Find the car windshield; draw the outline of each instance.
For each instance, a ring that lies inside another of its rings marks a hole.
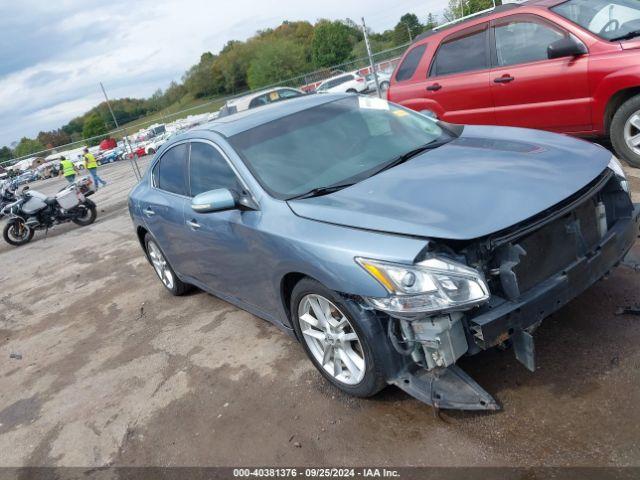
[[[276,198],[289,199],[313,190],[347,182],[354,183],[370,176],[386,164],[409,152],[426,144],[449,140],[452,136],[441,128],[436,121],[412,111],[380,99],[353,95],[348,98],[342,98],[276,120],[235,135],[229,141],[266,191]]]
[[[640,36],[640,2],[636,0],[570,0],[552,8],[554,12],[607,40],[616,41]]]

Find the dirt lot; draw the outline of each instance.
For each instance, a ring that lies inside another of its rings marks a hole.
[[[45,465],[101,466],[106,465],[486,465],[501,466],[560,465],[640,465],[640,349],[640,317],[615,315],[616,307],[640,301],[640,273],[623,266],[545,322],[536,335],[539,369],[534,375],[516,362],[511,351],[491,351],[463,361],[461,366],[502,403],[504,410],[497,413],[446,412],[437,419],[431,409],[391,386],[372,400],[345,397],[320,377],[295,341],[271,325],[202,292],[177,299],[166,293],[142,254],[126,211],[126,194],[133,184],[130,165],[123,162],[103,167],[101,173],[110,183],[94,197],[100,211],[98,221],[90,227],[63,226],[19,249],[0,245],[0,466]],[[62,185],[62,179],[34,184],[33,188],[52,193]],[[640,173],[635,169],[632,186],[640,194]],[[629,259],[640,263],[640,242]],[[10,359],[10,353],[21,353],[22,359]]]

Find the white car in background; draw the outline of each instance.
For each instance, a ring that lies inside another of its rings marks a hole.
[[[218,117],[222,117],[250,109],[293,98],[305,95],[304,91],[295,88],[287,87],[278,87],[253,93],[227,101],[218,113]]]
[[[158,150],[172,135],[172,133],[164,131],[166,132],[153,138],[146,143],[145,147],[145,155],[151,155],[155,154]]]
[[[334,76],[324,80],[320,84],[316,89],[316,93],[364,93],[367,89],[367,83],[364,77],[357,73],[348,73]]]
[[[389,87],[390,84],[391,72],[378,71],[377,73],[379,86],[382,91],[386,91]],[[370,73],[365,76],[368,91],[376,91],[376,86],[375,79],[373,73]]]

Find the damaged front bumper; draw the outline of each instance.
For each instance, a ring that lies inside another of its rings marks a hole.
[[[617,220],[595,246],[584,250],[560,272],[542,281],[514,299],[510,299],[493,296],[487,304],[464,315],[455,314],[410,321],[398,320],[402,326],[402,337],[421,347],[403,358],[403,364],[389,381],[416,398],[436,408],[472,410],[496,410],[500,408],[495,399],[454,363],[462,354],[471,355],[511,340],[517,359],[531,371],[535,370],[535,348],[532,333],[540,324],[542,320],[556,311],[604,277],[621,262],[636,240],[640,222],[640,204],[635,204],[631,215]]]
[[[540,322],[579,295],[610,272],[613,268],[619,264],[633,245],[638,235],[640,216],[640,204],[636,204],[631,217],[617,221],[596,247],[586,252],[558,274],[551,277],[533,288],[514,301],[494,297],[488,304],[484,306],[480,313],[469,319],[468,326],[475,344],[481,349],[486,349],[500,344],[509,339],[513,339],[516,356],[532,372],[535,368],[535,360],[530,335]]]

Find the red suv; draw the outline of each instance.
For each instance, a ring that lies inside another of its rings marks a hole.
[[[535,128],[588,137],[609,136],[618,156],[640,168],[640,3],[636,0],[534,0],[525,3],[504,5],[491,12],[420,36],[407,51],[393,74],[387,95],[389,100],[413,109],[430,113],[445,121],[464,124],[491,124]]]

